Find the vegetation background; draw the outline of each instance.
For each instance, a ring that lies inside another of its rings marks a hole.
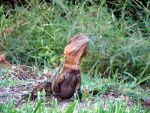
[[[139,83],[148,81],[150,77],[150,18],[149,1],[140,1],[132,0],[134,1],[122,0],[121,1],[113,0],[115,1],[107,0],[89,2],[88,0],[75,1],[75,6],[71,1],[63,0],[56,0],[49,2],[31,1],[14,9],[11,9],[4,6],[0,6],[0,23],[1,41],[8,57],[12,63],[19,64],[36,65],[36,67],[40,67],[48,66],[53,68],[57,67],[61,63],[60,59],[63,58],[63,50],[67,42],[68,38],[73,36],[78,33],[86,33],[90,35],[91,39],[90,49],[89,53],[85,59],[82,63],[82,67],[84,72],[90,72],[92,76],[95,74],[106,75],[106,76],[115,74],[119,77],[127,77],[130,79],[136,78]]]
[[[0,38],[1,46],[5,49],[5,53],[10,62],[14,64],[24,64],[37,67],[37,69],[42,70],[46,68],[50,68],[53,69],[58,67],[64,59],[63,52],[64,48],[67,43],[67,39],[79,33],[85,33],[89,35],[91,40],[90,43],[90,48],[89,52],[87,56],[83,61],[81,65],[83,73],[87,74],[93,77],[111,77],[117,80],[127,82],[134,82],[134,85],[146,84],[148,87],[150,84],[150,0],[144,0],[143,1],[137,0],[79,0],[72,2],[69,0],[56,0],[46,1],[32,0],[25,3],[21,3],[14,9],[10,8],[10,4],[0,5]]]

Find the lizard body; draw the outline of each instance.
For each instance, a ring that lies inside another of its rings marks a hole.
[[[45,89],[46,95],[52,95],[58,98],[65,99],[71,98],[74,95],[75,91],[78,95],[79,99],[81,99],[81,89],[80,91],[81,83],[80,66],[81,59],[87,54],[88,47],[89,41],[89,36],[81,34],[78,34],[69,40],[68,45],[65,47],[64,52],[66,59],[65,63],[60,72],[56,75],[52,81],[53,82],[46,82],[39,85],[35,88],[33,90],[31,94],[31,98],[34,97],[34,96],[37,92],[42,90]]]

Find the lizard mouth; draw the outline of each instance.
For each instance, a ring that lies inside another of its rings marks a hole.
[[[75,36],[69,40],[68,44],[65,48],[64,53],[66,57],[66,65],[70,65],[75,66],[80,65],[80,63],[83,57],[86,56],[89,45],[89,42],[90,40],[88,35],[80,34],[79,34]]]

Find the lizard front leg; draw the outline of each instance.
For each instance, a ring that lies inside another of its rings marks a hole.
[[[64,81],[65,80],[64,73],[60,73],[62,74],[58,75],[57,79],[52,82],[52,86],[53,96],[58,97],[59,97],[60,91],[60,86]]]

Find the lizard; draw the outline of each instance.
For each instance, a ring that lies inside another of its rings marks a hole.
[[[89,44],[89,40],[90,40],[88,35],[82,34],[80,33],[69,39],[68,43],[64,50],[64,54],[66,58],[66,60],[59,73],[55,75],[52,79],[52,81],[48,81],[38,85],[38,86],[35,87],[31,93],[31,99],[35,99],[37,96],[37,92],[41,91],[44,89],[45,89],[46,95],[51,95],[57,98],[62,99],[67,99],[73,97],[73,96],[76,92],[78,96],[81,101],[82,96],[81,89],[80,90],[81,84],[81,77],[80,70],[81,72],[80,65],[82,58],[86,56],[88,49]],[[25,96],[26,99],[29,95],[29,94]]]
[[[81,84],[80,65],[82,59],[87,53],[89,42],[89,37],[88,35],[78,34],[69,40],[68,45],[65,47],[64,52],[66,59],[65,64],[60,73],[52,83],[52,89],[54,96],[58,97],[62,99],[71,98],[74,94],[76,92],[81,100],[81,92],[80,88]]]

